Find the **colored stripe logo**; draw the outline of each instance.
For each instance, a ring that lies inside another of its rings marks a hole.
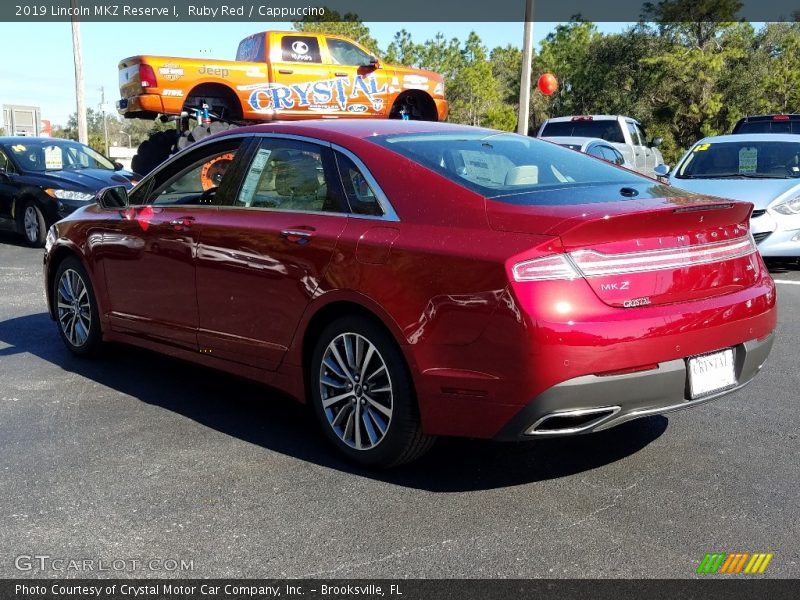
[[[742,573],[747,574],[763,574],[773,557],[773,553],[706,553],[704,557],[697,568],[696,573],[701,574],[738,574]]]

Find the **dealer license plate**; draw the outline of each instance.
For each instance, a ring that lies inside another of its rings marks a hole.
[[[735,385],[736,381],[734,369],[734,356],[732,348],[721,351],[688,359],[690,391],[692,399]]]

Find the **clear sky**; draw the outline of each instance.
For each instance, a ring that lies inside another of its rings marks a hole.
[[[291,29],[291,23],[81,23],[81,30],[86,100],[88,107],[99,108],[101,97],[100,87],[105,87],[106,102],[112,105],[118,98],[117,64],[123,58],[138,54],[234,59],[238,42],[249,34],[268,29]],[[62,125],[75,110],[74,89],[74,73],[70,22],[23,24],[0,23],[0,39],[3,43],[4,57],[0,64],[0,104],[21,104],[41,107],[43,119]],[[366,23],[384,51],[397,31],[404,28],[410,32],[414,41],[423,42],[441,31],[448,38],[457,37],[463,39],[474,29],[489,48],[510,44],[522,47],[523,23]],[[536,46],[555,27],[554,23],[536,23],[534,30]],[[627,24],[620,23],[599,23],[598,27],[602,32],[621,31]]]

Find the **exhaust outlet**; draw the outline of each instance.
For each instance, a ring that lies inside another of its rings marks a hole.
[[[557,411],[546,414],[538,420],[526,431],[526,435],[564,435],[580,433],[591,429],[610,418],[622,409],[618,406],[603,407]]]

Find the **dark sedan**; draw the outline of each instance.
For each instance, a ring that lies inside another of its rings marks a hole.
[[[747,227],[752,204],[693,195],[545,141],[492,130],[420,121],[340,120],[241,127],[188,147],[150,173],[128,194],[120,187],[102,191],[97,202],[58,222],[48,233],[44,267],[50,313],[67,348],[78,355],[90,354],[105,340],[132,344],[267,383],[311,404],[326,436],[349,458],[367,465],[395,465],[421,455],[438,435],[517,440],[600,431],[634,418],[694,406],[742,388],[756,375],[770,352],[776,321],[775,288]]]
[[[122,184],[129,189],[139,178],[132,172],[123,170],[119,163],[114,163],[84,144],[69,140],[49,138],[15,137],[1,137],[0,142],[0,228],[9,229],[23,235],[30,245],[43,247],[47,228],[76,209],[92,201],[96,192],[103,187]]]

